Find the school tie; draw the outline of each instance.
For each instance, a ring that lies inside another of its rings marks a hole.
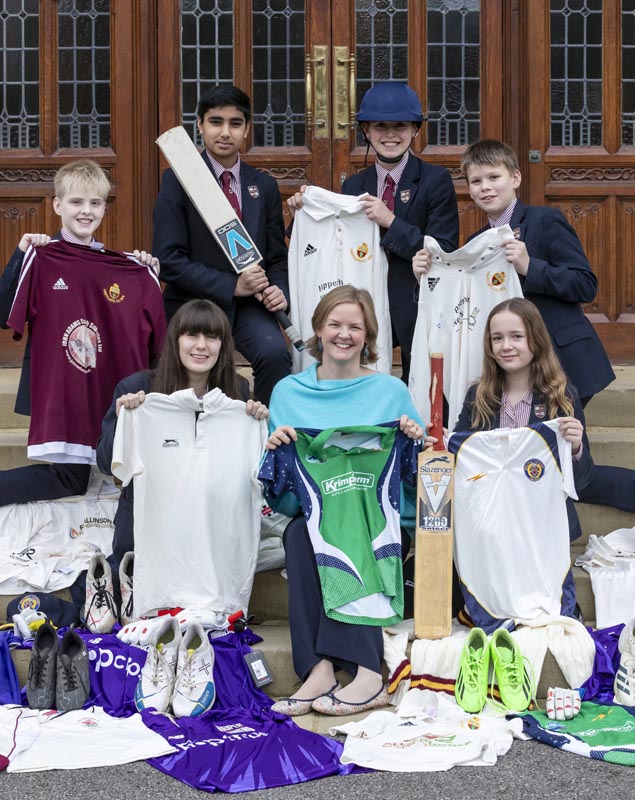
[[[394,209],[395,181],[389,173],[386,178],[385,187],[382,196],[382,200],[390,211],[394,213]]]
[[[234,210],[238,219],[242,219],[241,208],[236,195],[231,188],[230,183],[231,173],[227,170],[221,173],[221,185],[223,192]]]

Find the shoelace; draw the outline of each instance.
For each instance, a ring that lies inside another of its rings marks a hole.
[[[114,599],[111,592],[106,588],[106,584],[105,580],[102,587],[97,580],[95,581],[96,589],[95,593],[92,598],[85,616],[87,621],[94,607],[99,612],[103,611],[104,606],[116,617],[116,612],[114,603]]]
[[[482,689],[479,684],[477,677],[479,671],[481,658],[477,655],[477,651],[473,650],[468,653],[468,669],[466,674],[464,674],[463,679],[470,689],[477,690],[479,699],[483,701],[483,705],[485,704],[487,697],[487,692],[483,693]]]
[[[521,655],[520,659],[514,659],[501,665],[503,669],[504,674],[511,673],[514,681],[513,687],[516,688],[524,681],[525,670],[527,673],[530,684],[530,701],[528,705],[534,704],[539,709],[536,697],[536,682],[534,670],[527,656]],[[494,670],[491,683],[490,682],[488,702],[494,707],[506,713],[511,710],[501,702],[495,699],[494,691],[496,676],[496,671]]]
[[[149,646],[148,651],[148,655],[151,659],[151,674],[149,680],[156,687],[165,683],[168,679],[168,674],[169,672],[164,655],[161,654],[157,648],[153,646]]]
[[[60,658],[60,662],[62,670],[62,678],[64,690],[71,691],[78,688],[78,677],[77,672],[72,669],[70,662],[66,662],[64,659]]]
[[[189,653],[181,671],[180,682],[184,689],[191,690],[195,688],[195,680],[193,666],[193,660],[194,654],[193,653]]]
[[[28,675],[28,679],[31,685],[39,689],[43,687],[44,665],[44,660],[41,656],[32,654],[29,664]]]

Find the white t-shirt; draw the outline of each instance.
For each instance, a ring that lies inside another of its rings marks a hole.
[[[262,491],[256,477],[259,461],[267,435],[266,423],[246,414],[244,402],[230,399],[216,388],[200,399],[189,389],[166,395],[151,393],[138,409],[120,411],[113,447],[112,472],[126,485],[134,479],[135,590],[134,595],[134,617],[147,616],[161,608],[192,607],[227,613],[247,609],[257,560],[260,534]]]
[[[635,616],[635,527],[630,529],[619,529],[604,536],[591,535],[585,553],[576,559],[576,565],[581,566],[590,574],[595,603],[596,617],[596,627],[601,628],[608,627],[622,623],[627,625]]]
[[[31,772],[55,769],[73,769],[124,764],[169,754],[177,751],[165,739],[145,726],[139,713],[127,718],[115,718],[110,716],[100,707],[94,706],[89,708],[61,713],[54,711],[42,711],[38,712],[39,726],[39,736],[29,747],[16,754],[10,761],[7,772]]]
[[[424,420],[430,419],[430,358],[433,353],[444,354],[444,393],[449,405],[449,430],[453,429],[469,386],[481,377],[483,364],[483,339],[487,318],[492,308],[504,300],[514,297],[522,297],[522,290],[516,270],[506,260],[501,243],[514,237],[509,226],[502,226],[484,232],[460,249],[450,254],[443,252],[436,240],[426,235],[423,245],[432,253],[432,267],[420,280],[417,319],[413,341],[409,387],[416,407]]]
[[[0,507],[0,594],[20,594],[26,591],[39,591],[52,592],[70,586],[81,572],[88,568],[92,555],[99,550],[107,556],[111,554],[118,495],[111,480],[105,490],[89,491],[87,495],[53,501],[38,501]]]
[[[480,609],[496,619],[534,619],[543,614],[560,615],[563,583],[570,569],[569,529],[566,507],[567,496],[577,499],[574,485],[570,443],[559,434],[557,421],[552,420],[523,428],[455,433],[449,438],[448,449],[456,454],[454,482],[454,554],[458,574],[469,594],[464,593],[468,610],[476,625],[485,626],[479,619]]]
[[[392,339],[387,287],[388,262],[380,243],[380,230],[377,224],[367,218],[359,198],[335,193],[310,185],[303,195],[303,207],[296,213],[289,249],[288,266],[291,320],[305,341],[313,335],[311,319],[319,300],[333,288],[346,284],[365,289],[372,295],[379,326],[377,345],[380,358],[375,368],[390,374],[392,367]],[[306,352],[293,351],[293,372],[299,372],[309,367],[315,360]]]
[[[520,719],[507,721],[503,716],[489,713],[469,714],[460,709],[454,701],[435,692],[414,689],[406,694],[397,712],[377,711],[358,722],[352,722],[330,728],[329,734],[342,733],[347,734],[341,761],[375,769],[399,772],[417,772],[444,771],[459,765],[493,765],[512,745],[514,734],[518,735],[523,727]]]

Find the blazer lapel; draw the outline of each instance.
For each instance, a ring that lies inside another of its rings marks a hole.
[[[258,229],[258,224],[260,219],[263,200],[261,187],[258,178],[258,173],[243,162],[241,164],[241,200],[242,220],[245,227],[254,238]]]
[[[416,157],[410,155],[400,181],[398,185],[395,197],[395,215],[404,219],[408,218],[408,211],[413,205],[414,199],[419,187],[420,172]]]

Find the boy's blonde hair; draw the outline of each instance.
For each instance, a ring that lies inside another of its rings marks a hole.
[[[469,167],[489,165],[495,167],[502,165],[511,173],[520,172],[520,168],[517,155],[511,147],[503,142],[491,139],[484,139],[469,145],[463,154],[460,165],[463,176],[467,179],[467,171]]]
[[[72,190],[76,188],[94,193],[106,200],[111,190],[111,184],[104,170],[94,161],[87,159],[81,159],[66,164],[57,171],[54,178],[54,186],[55,196],[59,199]]]

